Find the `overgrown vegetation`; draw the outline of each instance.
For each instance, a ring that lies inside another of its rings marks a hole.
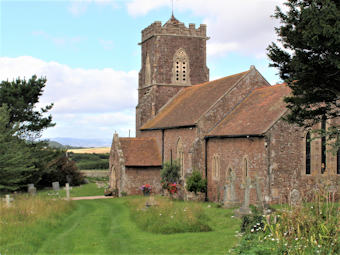
[[[238,247],[234,250],[234,254],[257,254],[261,255],[270,254],[287,254],[291,255],[314,254],[340,254],[340,226],[339,222],[340,216],[340,212],[339,203],[334,202],[334,194],[329,191],[329,187],[325,186],[323,188],[319,186],[319,189],[315,190],[312,202],[305,203],[291,207],[284,206],[271,215],[266,216],[256,213],[252,216],[248,216],[244,217],[242,226],[243,236],[242,240]]]
[[[191,232],[201,232],[212,231],[208,224],[209,219],[203,210],[201,205],[192,203],[175,201],[157,197],[153,202],[153,206],[145,208],[148,198],[143,199],[139,198],[132,199],[128,201],[131,211],[131,217],[142,230],[154,233],[165,234]]]
[[[34,254],[36,246],[42,242],[44,236],[52,229],[57,227],[63,222],[63,218],[61,216],[71,211],[74,207],[74,203],[63,200],[52,200],[49,198],[38,196],[32,197],[25,195],[16,195],[14,200],[9,208],[7,208],[2,200],[0,202],[0,254]]]
[[[76,162],[77,167],[82,170],[86,170],[101,169],[99,170],[105,169],[105,170],[109,169],[109,154],[105,154],[87,153],[77,153],[69,152],[68,154],[70,158],[71,159]]]

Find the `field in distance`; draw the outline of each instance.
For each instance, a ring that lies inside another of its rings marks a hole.
[[[66,151],[71,152],[78,154],[79,152],[79,154],[90,153],[103,154],[110,153],[110,147],[93,147],[95,148],[90,148],[74,149],[69,149]]]

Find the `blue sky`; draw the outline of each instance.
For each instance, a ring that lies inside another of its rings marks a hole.
[[[54,102],[55,106],[51,113],[57,126],[44,132],[43,137],[106,138],[111,139],[114,131],[125,137],[130,129],[134,135],[134,113],[137,100],[138,72],[140,68],[140,43],[141,30],[157,20],[165,22],[171,17],[171,0],[125,0],[31,1],[0,0],[0,80],[11,79],[19,76],[27,78],[34,74],[47,77],[48,81],[44,94],[41,99],[41,105]],[[275,6],[283,2],[275,0],[244,0],[240,1],[226,0],[174,0],[175,16],[184,23],[207,24],[208,34],[211,38],[207,45],[208,59],[207,64],[210,69],[210,77],[213,79],[248,70],[250,65],[254,65],[270,83],[280,82],[275,69],[268,68],[269,61],[266,56],[266,48],[270,42],[275,40],[274,26],[276,21],[269,16],[273,14]]]

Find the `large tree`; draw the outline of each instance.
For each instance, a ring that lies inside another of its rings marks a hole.
[[[8,107],[5,105],[0,107],[0,191],[13,191],[24,187],[32,176],[36,175],[39,170],[34,163],[31,152],[25,141],[19,138],[17,135],[19,131],[18,126],[14,124],[10,124],[9,118],[10,119]]]
[[[21,131],[27,136],[34,136],[34,138],[40,135],[41,131],[49,127],[54,126],[51,115],[45,116],[48,111],[52,109],[53,103],[39,109],[36,108],[40,97],[46,84],[46,78],[39,78],[35,75],[28,80],[19,78],[10,82],[11,81],[2,81],[0,84],[0,105],[6,104],[9,107],[10,123],[18,123]]]
[[[333,119],[339,117],[340,107],[340,1],[328,0],[287,0],[286,7],[284,11],[277,7],[274,16],[282,24],[275,30],[279,37],[280,47],[273,42],[268,48],[268,55],[272,62],[270,66],[278,68],[281,79],[285,81],[292,90],[291,96],[284,98],[290,111],[286,119],[292,123],[296,123],[304,127],[309,128],[318,123],[323,119]],[[339,135],[339,127],[333,126],[328,134],[334,137]]]

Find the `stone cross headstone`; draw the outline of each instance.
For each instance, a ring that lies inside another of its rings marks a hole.
[[[251,211],[249,207],[250,201],[250,190],[252,187],[251,182],[251,178],[248,176],[247,176],[244,184],[242,184],[242,186],[244,189],[244,201],[242,205],[239,209],[239,213],[244,215],[247,214],[251,214]]]
[[[298,204],[298,202],[299,204],[301,200],[301,196],[299,191],[295,189],[293,189],[290,193],[290,202],[291,206],[294,206]]]
[[[260,177],[256,176],[255,179],[255,185],[257,197],[258,206],[261,208],[264,208],[264,204],[262,192],[261,185],[262,181]]]
[[[59,191],[60,189],[60,187],[59,182],[53,182],[52,185],[54,191]]]
[[[11,195],[7,194],[5,197],[5,201],[6,207],[10,207],[11,205],[11,203],[14,199],[9,196]]]
[[[66,199],[69,200],[70,198],[70,190],[69,183],[66,183],[65,185],[66,195]]]
[[[32,195],[35,195],[36,193],[36,187],[35,189],[34,184],[28,184],[28,193]]]

